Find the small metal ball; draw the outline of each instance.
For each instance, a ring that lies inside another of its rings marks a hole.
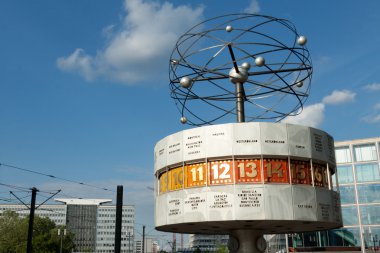
[[[192,84],[192,80],[188,77],[182,77],[180,81],[180,83],[181,87],[186,88],[190,88]]]
[[[255,62],[256,66],[261,67],[265,65],[265,59],[262,57],[257,57],[255,60]]]
[[[182,124],[186,124],[187,122],[187,118],[183,116],[183,118],[182,116],[180,120]]]
[[[248,70],[244,68],[240,67],[238,68],[239,72],[240,73],[237,73],[235,68],[234,67],[230,70],[229,74],[229,78],[231,82],[235,84],[238,83],[242,83],[242,84],[247,81],[248,77]]]
[[[249,70],[251,66],[250,63],[246,62],[243,62],[241,66],[241,68],[242,68],[248,71]]]
[[[226,25],[226,30],[227,32],[231,32],[233,30],[232,26],[228,25],[227,27]]]
[[[303,81],[300,81],[296,83],[296,86],[300,88],[301,87],[303,86]]]
[[[304,46],[307,42],[307,38],[305,36],[301,36],[297,39],[297,43],[302,46]]]

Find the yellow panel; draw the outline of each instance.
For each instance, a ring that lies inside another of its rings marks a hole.
[[[207,164],[205,163],[200,163],[196,164],[186,165],[185,168],[186,175],[185,182],[185,188],[187,188],[205,186],[207,181]]]
[[[168,188],[168,184],[167,177],[168,173],[166,172],[165,172],[159,175],[159,193],[161,194],[167,192]]]
[[[170,169],[168,173],[169,179],[168,190],[171,191],[182,189],[183,189],[183,179],[184,175],[183,172],[183,167],[177,167],[179,168]]]

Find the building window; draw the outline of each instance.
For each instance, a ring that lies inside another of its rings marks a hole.
[[[344,226],[357,225],[359,224],[358,219],[358,215],[356,206],[349,206],[345,207],[342,207],[342,211],[343,221]]]
[[[347,163],[352,161],[349,148],[348,146],[344,147],[339,147],[335,148],[336,162],[339,163]]]
[[[380,202],[380,184],[370,184],[366,185],[358,185],[357,187],[358,193],[359,203],[371,203]]]
[[[353,183],[354,181],[353,175],[352,166],[348,165],[350,166],[339,166],[337,167],[338,177],[339,184],[342,184]]]
[[[341,200],[342,205],[343,204],[352,204],[356,203],[355,194],[354,186],[340,186],[339,188]]]
[[[375,143],[374,145],[373,143],[371,144],[355,145],[354,147],[354,151],[355,161],[360,162],[368,161],[372,161],[377,160]]]
[[[372,163],[374,164],[359,164],[355,166],[356,172],[356,178],[357,182],[364,182],[380,180],[379,167],[377,163]]]
[[[360,206],[361,218],[362,224],[367,225],[375,225],[380,224],[380,205],[372,205],[368,206]]]
[[[378,245],[378,241],[380,237],[380,227],[364,227],[363,229],[364,233],[363,234],[363,238],[365,242],[365,246],[366,245],[370,247],[377,247]]]

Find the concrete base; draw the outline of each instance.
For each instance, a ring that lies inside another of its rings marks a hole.
[[[261,253],[265,251],[266,247],[266,242],[262,234],[257,231],[251,230],[235,230],[231,232],[230,237],[229,248],[230,246],[230,252],[237,253]],[[262,245],[258,245],[259,242]]]

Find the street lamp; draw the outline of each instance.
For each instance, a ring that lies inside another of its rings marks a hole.
[[[62,240],[63,236],[66,236],[66,229],[62,229],[62,233],[61,234],[61,229],[58,229],[58,236],[60,236],[60,253],[62,253]]]

